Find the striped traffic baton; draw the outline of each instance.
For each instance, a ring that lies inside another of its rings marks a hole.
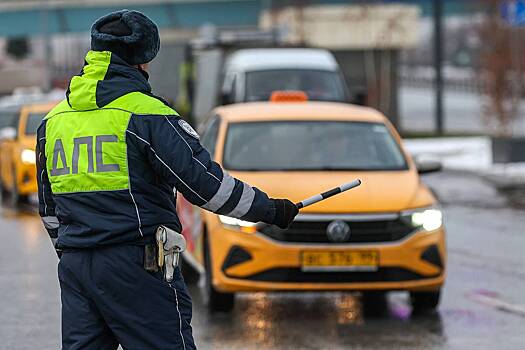
[[[361,179],[357,179],[353,181],[342,185],[317,195],[311,197],[295,204],[299,210],[300,209],[309,206],[338,194],[342,193],[346,191],[361,185]]]

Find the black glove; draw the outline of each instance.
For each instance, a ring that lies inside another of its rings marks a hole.
[[[297,207],[294,203],[287,199],[271,199],[275,206],[276,211],[275,212],[275,217],[272,223],[282,229],[288,228],[298,213],[299,211]]]

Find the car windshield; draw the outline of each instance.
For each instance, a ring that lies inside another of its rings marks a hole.
[[[345,94],[342,79],[339,73],[331,71],[300,69],[291,69],[287,70],[265,70],[249,72],[246,75],[246,90],[245,101],[265,101],[269,99],[273,91],[286,90],[300,90],[305,92],[308,96],[309,100],[334,101],[345,101]]]
[[[25,129],[25,134],[28,135],[35,135],[40,124],[42,120],[45,116],[45,114],[41,113],[30,113],[28,117]]]
[[[0,129],[7,127],[16,127],[19,114],[18,115],[18,111],[0,111]]]
[[[354,170],[358,171],[375,170],[404,170],[408,168],[405,158],[398,144],[386,126],[381,123],[358,122],[322,121],[284,121],[282,122],[254,122],[232,123],[228,129],[224,152],[223,161],[225,168],[232,170],[247,171],[340,170]]]

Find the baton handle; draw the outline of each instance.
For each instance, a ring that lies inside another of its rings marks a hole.
[[[357,179],[353,181],[342,185],[317,195],[311,197],[295,204],[299,210],[307,206],[309,206],[343,192],[361,185],[361,179]]]

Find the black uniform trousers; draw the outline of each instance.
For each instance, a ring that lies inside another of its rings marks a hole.
[[[122,245],[84,250],[68,250],[63,253],[58,266],[58,272],[61,290],[62,312],[62,350],[116,350],[119,344],[126,350],[163,350],[172,349],[191,350],[195,349],[191,326],[192,309],[191,300],[184,282],[180,269],[176,269],[173,281],[169,284],[163,280],[161,273],[149,273],[143,267],[144,247],[135,245]]]

